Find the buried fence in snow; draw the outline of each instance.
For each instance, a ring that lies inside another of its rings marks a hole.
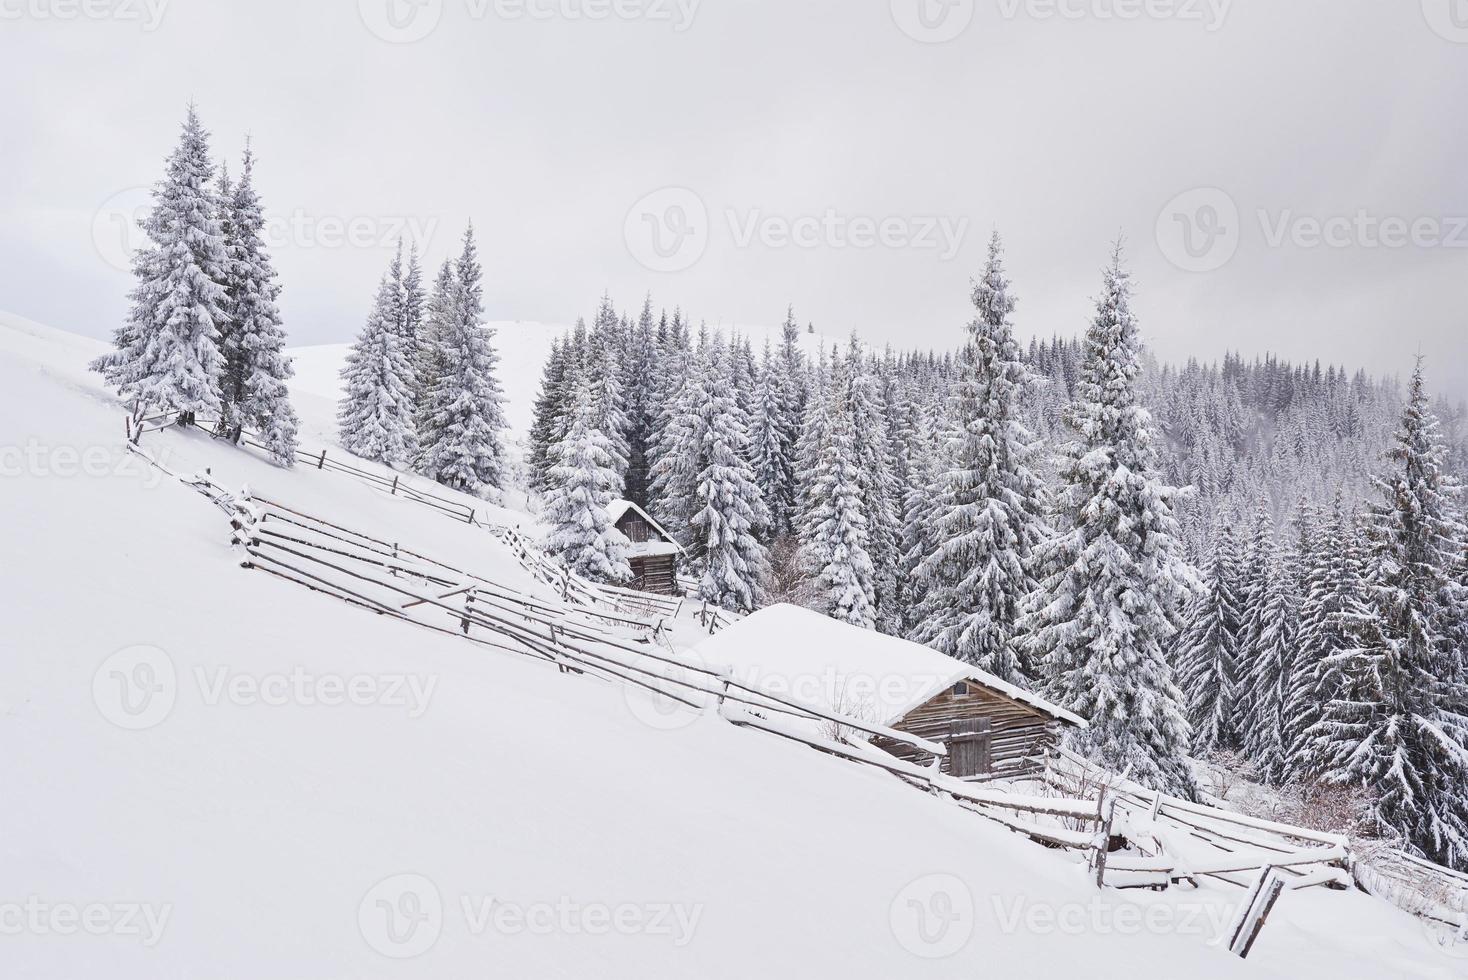
[[[559,601],[540,599],[385,541],[292,509],[267,498],[235,498],[207,479],[173,474],[132,442],[128,448],[229,513],[235,541],[248,556],[243,564],[359,606],[501,651],[532,657],[568,672],[629,685],[697,711],[716,706],[718,715],[736,725],[769,733],[851,762],[879,769],[1045,845],[1087,853],[1098,886],[1161,888],[1206,877],[1250,889],[1252,908],[1259,883],[1238,875],[1267,870],[1279,886],[1263,890],[1270,903],[1284,889],[1357,886],[1412,913],[1468,932],[1468,877],[1396,850],[1368,855],[1350,847],[1345,837],[1255,818],[1146,791],[1066,750],[1048,754],[1040,781],[1062,796],[1033,796],[974,785],[941,773],[937,763],[947,750],[943,744],[773,695],[663,648],[665,622],[574,601],[562,593]],[[932,761],[925,766],[895,757],[851,733],[883,737],[925,752]],[[1168,846],[1167,832],[1200,840],[1221,853],[1205,859],[1185,859]],[[1134,851],[1114,852],[1118,818]],[[1239,949],[1241,925],[1229,945],[1244,956],[1258,927]],[[812,722],[837,735],[821,738]],[[1267,907],[1251,920],[1261,927]]]
[[[974,786],[942,773],[937,761],[948,752],[944,744],[841,713],[793,701],[751,685],[722,670],[695,663],[664,646],[664,619],[644,620],[604,610],[536,598],[390,542],[302,512],[263,496],[232,496],[208,480],[172,474],[135,445],[132,450],[187,485],[196,487],[230,515],[234,544],[244,552],[242,564],[371,611],[556,666],[561,672],[588,675],[632,686],[695,711],[710,710],[735,725],[767,732],[852,762],[879,769],[1048,846],[1095,851],[1099,835],[1039,823],[1030,818],[1046,815],[1103,826],[1104,817],[1092,801],[1027,796]],[[857,737],[880,737],[927,754],[933,761],[926,767],[898,758]],[[820,729],[844,734],[844,741],[822,737]]]
[[[429,507],[441,514],[471,526],[485,529],[508,547],[524,568],[541,581],[557,589],[564,600],[580,605],[602,607],[625,613],[676,616],[682,601],[676,597],[654,595],[597,583],[576,574],[563,564],[550,558],[537,544],[516,529],[493,522],[481,515],[476,507],[431,491],[397,473],[389,477],[335,458],[329,458],[327,449],[314,452],[298,448],[295,452],[296,461],[307,469],[346,475],[390,495]],[[161,413],[154,416],[136,420],[129,416],[127,422],[128,442],[137,446],[141,436],[179,424],[177,413]],[[243,429],[236,444],[270,454],[270,450],[251,429]],[[222,437],[222,420],[200,416],[195,421],[200,427],[213,425],[217,439]],[[717,625],[721,628],[729,621],[727,616]]]

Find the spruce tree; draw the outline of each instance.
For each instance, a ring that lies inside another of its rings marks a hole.
[[[968,327],[968,340],[960,359],[960,376],[949,405],[949,416],[955,429],[940,479],[945,483],[930,524],[936,547],[914,571],[929,593],[918,615],[920,640],[945,653],[1017,684],[1027,681],[1014,645],[1021,603],[1038,586],[1032,565],[1035,549],[1047,536],[1041,481],[1033,467],[1037,449],[1035,438],[1020,417],[1021,398],[1033,381],[1012,335],[1010,316],[1015,305],[1002,264],[1002,249],[997,232],[990,241],[988,263],[971,296],[978,312]]]
[[[770,572],[765,547],[755,534],[770,521],[748,461],[748,440],[745,414],[735,396],[731,376],[739,353],[735,350],[726,351],[715,341],[708,364],[718,381],[710,387],[711,398],[702,406],[696,427],[701,441],[698,452],[702,466],[698,474],[695,500],[700,507],[691,519],[696,554],[702,567],[699,589],[700,598],[732,610],[753,611],[764,601],[764,582]],[[720,363],[727,356],[731,363]]]
[[[1205,756],[1211,752],[1232,750],[1238,746],[1236,704],[1238,677],[1237,648],[1240,612],[1234,589],[1238,563],[1237,544],[1231,528],[1225,523],[1218,532],[1204,590],[1193,601],[1187,619],[1187,625],[1179,640],[1177,657],[1178,681],[1187,698],[1188,714],[1193,730],[1192,748],[1196,755]]]
[[[226,296],[227,260],[216,195],[211,185],[214,169],[209,157],[209,137],[191,103],[178,144],[168,159],[165,176],[155,185],[153,209],[142,224],[150,243],[133,258],[135,282],[127,320],[114,334],[115,350],[91,363],[131,406],[134,417],[139,419],[152,408],[178,413],[182,422],[191,423],[197,413],[220,411],[219,382],[224,362],[218,348],[221,331],[227,324],[227,313],[222,304]]]
[[[1056,699],[1089,720],[1089,727],[1070,737],[1077,748],[1105,766],[1160,791],[1192,798],[1197,791],[1186,759],[1191,733],[1165,652],[1171,645],[1196,576],[1181,558],[1174,508],[1180,493],[1158,478],[1157,438],[1149,412],[1139,403],[1137,386],[1142,367],[1142,346],[1130,304],[1130,275],[1122,268],[1119,246],[1108,269],[1085,344],[1085,360],[1070,420],[1080,437],[1065,447],[1061,467],[1060,514],[1067,527],[1037,549],[1046,576],[1027,602],[1023,623],[1035,664],[1043,664]]]
[[[381,280],[372,312],[347,357],[342,372],[343,396],[338,409],[339,443],[348,451],[363,458],[397,466],[405,464],[411,459],[416,445],[412,424],[411,362],[396,320],[396,287],[385,274]]]
[[[295,373],[285,352],[285,331],[277,304],[280,288],[266,248],[263,210],[253,183],[254,155],[247,141],[241,177],[232,189],[229,202],[231,249],[227,293],[230,317],[221,348],[224,364],[221,376],[222,421],[226,437],[237,443],[246,427],[257,430],[263,444],[275,459],[287,468],[295,464],[298,419],[291,405],[286,381]]]
[[[1371,548],[1361,611],[1346,618],[1352,646],[1338,655],[1344,684],[1313,731],[1330,780],[1366,787],[1374,796],[1371,818],[1379,832],[1401,835],[1409,847],[1439,863],[1468,871],[1468,695],[1459,666],[1463,651],[1453,649],[1449,638],[1463,614],[1463,598],[1456,577],[1465,543],[1456,482],[1444,474],[1438,422],[1427,402],[1420,361],[1415,371],[1388,473],[1377,481],[1383,500],[1371,507]]]
[[[791,527],[795,487],[793,454],[794,434],[787,428],[790,416],[786,402],[785,380],[772,356],[767,342],[761,364],[758,386],[753,399],[750,444],[751,461],[756,481],[769,512],[769,526],[765,530],[765,540],[771,540]]]
[[[811,474],[810,509],[803,530],[801,560],[813,580],[819,609],[834,619],[871,630],[876,624],[875,569],[871,560],[869,528],[863,501],[853,416],[847,401],[850,389],[844,384],[844,367],[838,362],[832,368],[833,387],[824,399],[825,432],[818,461]]]
[[[505,465],[502,434],[507,425],[503,410],[503,397],[496,373],[498,358],[493,346],[493,332],[482,323],[482,275],[471,225],[465,233],[462,252],[455,264],[450,315],[438,339],[445,361],[443,372],[428,394],[426,438],[419,457],[421,469],[438,483],[481,496],[502,486]]]
[[[615,498],[618,479],[608,440],[596,427],[594,406],[585,377],[577,378],[571,393],[573,406],[569,426],[563,438],[551,449],[555,462],[549,476],[543,520],[550,528],[546,549],[560,558],[576,573],[598,581],[621,583],[632,578],[627,560],[628,540],[613,524],[608,507]]]

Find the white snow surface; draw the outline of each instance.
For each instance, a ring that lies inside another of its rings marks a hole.
[[[1414,919],[1358,892],[1286,893],[1246,963],[1212,944],[1243,891],[1220,883],[1164,892],[1096,892],[1078,856],[1052,851],[887,776],[709,716],[671,713],[634,692],[367,612],[239,564],[222,513],[201,496],[138,465],[122,451],[122,408],[83,367],[98,343],[0,316],[1,583],[5,630],[0,722],[0,976],[21,978],[720,977],[955,977],[1444,978],[1465,976],[1468,965],[1435,946]],[[290,473],[193,430],[145,435],[144,445],[178,472],[203,471],[231,491],[242,487],[531,589],[537,588],[489,535],[341,476],[299,467]],[[412,679],[432,696],[413,705],[310,703],[307,697],[251,699],[249,683],[293,675],[342,682]],[[140,675],[113,654],[141,645],[174,672],[173,699],[128,702],[156,724],[130,731],[109,692],[126,677],[168,692],[166,677]],[[325,444],[335,409],[305,377],[294,388],[306,448]],[[512,364],[505,379],[538,377],[537,365]]]

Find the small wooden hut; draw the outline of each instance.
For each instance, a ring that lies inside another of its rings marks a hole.
[[[638,591],[668,595],[677,595],[676,567],[683,550],[656,521],[635,503],[624,500],[612,501],[608,508],[614,525],[630,542],[628,560],[634,577],[627,586]]]
[[[696,649],[707,666],[726,666],[740,681],[794,700],[946,744],[949,752],[942,762],[943,771],[962,778],[982,779],[1021,774],[1038,764],[1066,727],[1085,727],[1085,720],[1023,689],[919,644],[842,623],[798,606],[780,605],[763,608],[699,644]],[[929,757],[912,746],[875,736],[870,744],[905,760],[927,765]]]

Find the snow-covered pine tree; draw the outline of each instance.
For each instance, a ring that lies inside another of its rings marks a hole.
[[[286,468],[295,465],[298,419],[292,407],[286,382],[294,373],[290,360],[284,352],[286,334],[277,304],[280,288],[265,242],[263,209],[253,182],[254,154],[247,140],[240,179],[231,190],[228,208],[231,241],[227,293],[229,324],[222,337],[221,350],[223,365],[220,378],[223,435],[237,443],[246,427],[256,430],[268,452]]]
[[[1236,539],[1230,526],[1225,523],[1218,529],[1204,591],[1197,595],[1190,607],[1186,627],[1179,640],[1176,657],[1179,685],[1187,697],[1188,713],[1193,729],[1193,752],[1200,757],[1216,752],[1238,748],[1236,705],[1238,675],[1237,648],[1240,614],[1234,589],[1240,559]]]
[[[1250,658],[1240,670],[1238,708],[1242,717],[1243,745],[1245,752],[1256,764],[1264,782],[1275,785],[1283,784],[1288,770],[1287,719],[1284,713],[1289,683],[1293,672],[1298,606],[1295,584],[1296,573],[1291,552],[1285,548],[1277,548],[1269,559],[1264,594],[1260,608],[1251,611],[1251,637]]]
[[[1330,666],[1348,646],[1345,626],[1347,617],[1361,615],[1361,561],[1355,528],[1338,490],[1329,521],[1322,522],[1315,533],[1316,543],[1304,560],[1304,578],[1294,660],[1283,713],[1286,720],[1287,775],[1292,779],[1317,777],[1322,769],[1309,732],[1322,718],[1336,688],[1334,672]]]
[[[503,409],[503,397],[496,373],[498,358],[493,346],[493,332],[482,323],[482,276],[471,224],[465,232],[462,253],[455,264],[450,317],[438,339],[445,357],[444,371],[429,392],[426,410],[428,441],[421,447],[420,468],[433,479],[447,486],[477,495],[501,488],[505,466],[502,433],[507,426]]]
[[[415,422],[420,445],[434,441],[434,425],[429,408],[429,394],[443,377],[448,363],[443,341],[451,332],[450,328],[455,318],[456,280],[452,261],[446,259],[441,266],[428,300],[425,317],[421,326],[413,353],[414,369],[413,391],[416,409]]]
[[[917,569],[938,547],[934,524],[946,487],[940,467],[942,440],[939,435],[940,427],[933,413],[925,409],[918,412],[912,438],[909,480],[903,496],[903,520],[901,573],[906,581],[905,636],[918,642],[925,631],[921,621],[921,610],[928,606],[931,582],[918,574]]]
[[[711,388],[712,397],[702,405],[696,427],[701,439],[699,454],[702,467],[698,475],[696,499],[699,508],[692,518],[694,553],[702,567],[699,589],[701,599],[737,611],[754,611],[764,602],[764,583],[769,574],[766,549],[757,536],[758,529],[768,526],[770,518],[747,460],[749,451],[745,412],[734,395],[733,377],[739,356],[737,349],[726,351],[718,340],[710,345],[709,368],[718,381]]]
[[[832,425],[835,400],[832,393],[837,381],[828,365],[826,352],[823,346],[818,355],[810,396],[806,401],[796,446],[797,508],[793,523],[802,544],[803,561],[808,557],[814,529],[814,515],[821,505],[819,485]],[[812,574],[825,561],[823,557],[813,565],[806,565]],[[839,361],[837,353],[833,350],[831,355]]]
[[[408,341],[410,350],[415,351],[420,347],[425,305],[426,300],[422,284],[422,270],[420,265],[416,241],[410,245],[409,260],[403,276],[403,311],[402,328],[404,337]]]
[[[793,454],[794,434],[786,428],[790,415],[786,401],[786,386],[784,377],[773,358],[767,341],[763,355],[753,405],[750,454],[756,481],[769,512],[769,524],[764,533],[767,542],[791,527],[791,516],[794,509],[794,465]]]
[[[1401,835],[1409,847],[1442,864],[1468,871],[1468,697],[1456,659],[1463,655],[1446,640],[1463,614],[1461,587],[1454,579],[1466,541],[1458,504],[1459,486],[1443,472],[1438,422],[1427,402],[1420,361],[1414,373],[1389,473],[1377,480],[1383,500],[1371,507],[1371,545],[1362,612],[1346,617],[1352,646],[1337,656],[1345,683],[1312,731],[1329,780],[1366,787],[1375,796],[1371,818],[1379,832]]]
[[[893,478],[893,454],[887,439],[886,409],[872,365],[863,354],[857,336],[852,335],[847,360],[847,410],[850,414],[858,478],[867,525],[868,551],[875,570],[873,589],[876,628],[891,635],[897,633],[901,624],[901,610],[897,607],[898,537],[900,533],[898,489]]]
[[[117,390],[139,420],[151,407],[178,413],[181,422],[192,424],[196,413],[220,410],[218,386],[223,363],[217,343],[228,316],[223,306],[228,265],[212,181],[214,170],[209,157],[208,135],[191,103],[177,145],[168,160],[165,176],[154,186],[154,207],[142,224],[151,244],[133,258],[135,282],[127,321],[114,332],[115,349],[91,363]]]
[[[650,292],[645,297],[641,312],[628,340],[621,381],[625,401],[626,433],[628,456],[624,490],[626,498],[644,508],[649,507],[649,488],[650,444],[656,437],[655,427],[657,406],[654,381],[660,369],[657,357],[659,350]]]
[[[373,309],[347,357],[342,371],[343,395],[338,407],[338,440],[345,449],[358,456],[397,467],[411,460],[416,444],[412,423],[411,363],[396,321],[396,287],[385,274],[380,281]]]
[[[1048,536],[1041,481],[1033,467],[1038,442],[1020,417],[1021,398],[1033,381],[1013,338],[1010,317],[1015,305],[1003,267],[1002,246],[996,231],[990,242],[988,262],[971,295],[978,312],[967,328],[968,340],[960,358],[960,375],[949,402],[949,417],[955,429],[940,478],[945,482],[930,526],[937,548],[918,565],[915,574],[926,585],[927,597],[917,616],[920,641],[1016,684],[1027,680],[1014,643],[1022,601],[1038,586],[1032,565],[1035,548]]]
[[[568,430],[552,449],[555,464],[549,474],[543,519],[550,529],[546,548],[561,559],[576,573],[598,581],[621,583],[632,578],[627,559],[629,542],[613,524],[608,506],[616,497],[617,476],[609,442],[596,427],[595,408],[586,377],[577,377],[571,391],[572,408]]]
[[[831,369],[831,386],[824,394],[816,393],[825,409],[815,408],[825,427],[819,460],[808,477],[811,481],[808,498],[812,505],[803,525],[801,560],[813,580],[819,610],[837,620],[870,629],[876,627],[875,572],[870,554],[868,524],[864,508],[853,415],[848,402],[851,390],[845,375],[845,366],[837,358]]]
[[[1045,666],[1051,690],[1060,703],[1088,719],[1090,727],[1069,737],[1079,751],[1153,789],[1190,798],[1197,792],[1186,758],[1192,736],[1165,651],[1169,649],[1197,577],[1181,558],[1174,507],[1181,494],[1158,477],[1157,439],[1149,412],[1138,402],[1137,380],[1142,368],[1142,346],[1130,304],[1131,283],[1116,247],[1085,343],[1085,359],[1070,420],[1080,438],[1064,448],[1059,512],[1068,527],[1036,549],[1046,576],[1027,602],[1021,625],[1035,664]]]
[[[572,394],[569,388],[579,379],[572,369],[568,338],[554,340],[543,369],[540,390],[535,401],[532,425],[529,436],[529,483],[532,489],[543,493],[551,487],[550,471],[557,463],[554,451],[556,445],[565,434]]]
[[[617,479],[615,491],[619,497],[623,494],[630,449],[626,434],[629,423],[625,410],[626,400],[621,381],[621,345],[618,338],[618,327],[613,313],[610,326],[594,328],[589,338],[590,347],[581,372],[587,379],[593,406],[593,422],[598,431],[602,432],[607,441]]]
[[[651,471],[654,514],[662,525],[684,546],[687,557],[694,565],[701,556],[700,544],[693,531],[692,519],[702,506],[698,501],[699,477],[705,467],[703,409],[713,398],[718,379],[714,378],[709,349],[705,347],[689,357],[679,388],[666,404],[655,462]]]

